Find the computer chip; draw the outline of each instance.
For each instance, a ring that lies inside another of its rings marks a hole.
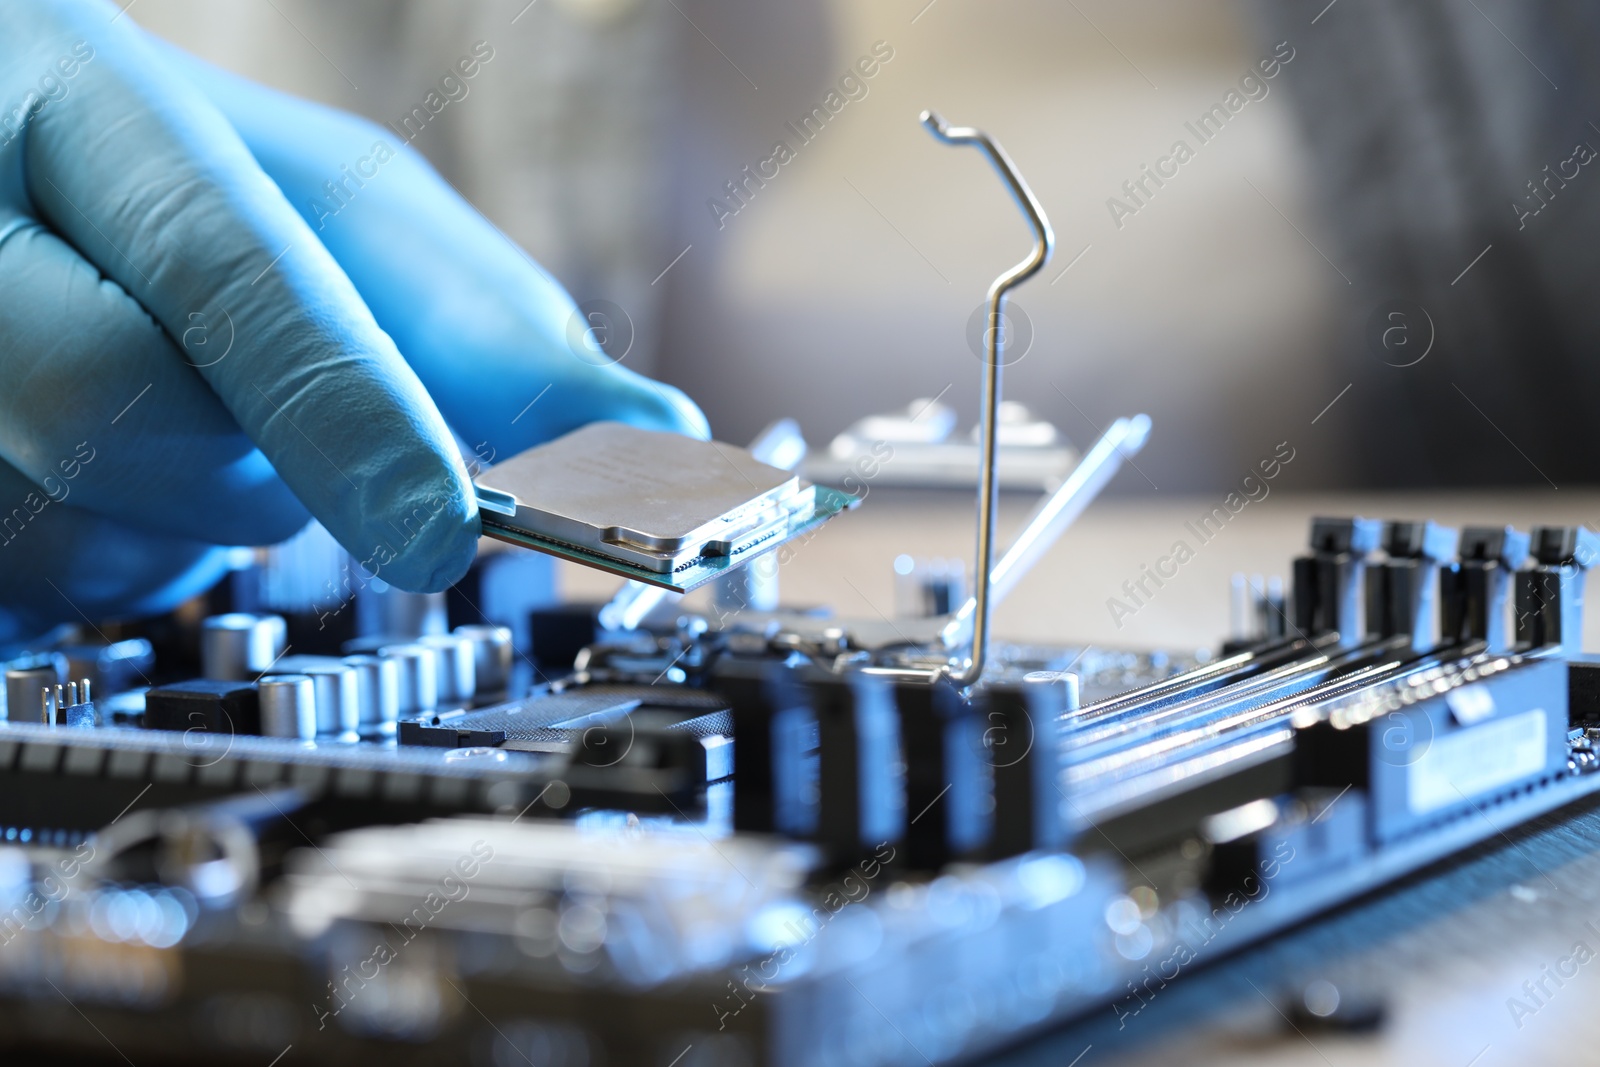
[[[859,502],[855,495],[801,481],[793,473],[761,462],[737,446],[601,421],[509,458],[476,477],[476,489],[486,535],[670,590],[685,592],[806,532]]]

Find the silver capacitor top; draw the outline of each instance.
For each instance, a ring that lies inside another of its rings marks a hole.
[[[202,673],[207,679],[244,681],[253,679],[269,668],[284,649],[286,637],[286,622],[281,616],[240,613],[228,613],[209,617],[202,623],[201,646]]]
[[[10,669],[5,672],[5,686],[8,719],[13,722],[39,723],[48,721],[42,708],[41,698],[45,690],[51,690],[61,681],[62,675],[55,663],[44,663],[38,665],[21,668]]]
[[[1029,671],[1023,678],[1024,683],[1031,686],[1050,686],[1058,689],[1061,693],[1060,704],[1062,711],[1068,713],[1077,711],[1080,707],[1081,695],[1081,684],[1079,674],[1069,671],[1052,671]]]
[[[303,655],[281,657],[272,668],[271,675],[301,674],[310,677],[314,686],[318,735],[351,734],[358,730],[360,710],[359,677],[357,671],[338,657]]]
[[[266,736],[310,740],[315,738],[317,731],[315,688],[311,677],[304,675],[277,675],[263,678],[258,686],[262,734]]]
[[[379,650],[379,657],[395,662],[398,673],[398,716],[403,719],[433,712],[438,705],[438,656],[434,650],[419,644],[388,645]]]
[[[455,635],[467,638],[473,641],[476,678],[476,691],[477,695],[504,694],[510,685],[514,653],[513,635],[510,628],[496,625],[462,625],[453,630]]]
[[[419,645],[433,650],[437,657],[438,707],[451,709],[469,706],[477,690],[476,671],[476,645],[470,637],[456,634],[427,635],[417,640]]]
[[[386,659],[376,655],[351,655],[342,661],[356,671],[357,677],[359,712],[358,719],[360,732],[367,733],[391,731],[399,716],[400,696],[400,668],[396,659]]]

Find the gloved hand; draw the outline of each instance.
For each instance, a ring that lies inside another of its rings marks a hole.
[[[218,72],[147,36],[105,0],[0,0],[0,550],[0,643],[18,640],[58,622],[163,610],[211,584],[224,570],[218,545],[269,544],[293,535],[314,514],[347,549],[390,584],[417,591],[439,590],[464,574],[474,554],[480,524],[469,481],[446,421],[484,454],[503,457],[601,417],[706,436],[704,417],[680,392],[599,360],[578,358],[568,334],[576,308],[562,288],[476,212],[392,132]],[[369,176],[347,190],[330,218],[325,185],[358,168]]]

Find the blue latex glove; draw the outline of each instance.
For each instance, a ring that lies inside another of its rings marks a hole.
[[[164,610],[215,581],[224,569],[218,545],[270,544],[293,534],[314,514],[353,555],[399,588],[437,591],[463,575],[475,552],[479,518],[447,421],[484,455],[506,456],[600,417],[705,436],[705,419],[681,393],[620,368],[578,358],[568,337],[575,306],[562,288],[463,201],[391,131],[220,73],[149,37],[102,0],[0,0],[0,600],[0,643],[22,639],[57,622]],[[371,162],[378,143],[392,153],[331,218],[323,185]]]

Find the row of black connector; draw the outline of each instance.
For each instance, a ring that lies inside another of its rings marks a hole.
[[[758,833],[781,833],[817,843],[830,867],[845,868],[891,843],[900,844],[908,870],[935,871],[953,861],[992,861],[1064,844],[1066,831],[1059,781],[1062,722],[1077,705],[1077,680],[1070,674],[1039,672],[990,680],[965,695],[934,669],[921,678],[907,672],[855,669],[837,673],[806,662],[726,655],[713,668],[707,685],[730,703],[738,753],[733,805],[735,830]]]
[[[1470,527],[1461,533],[1433,522],[1315,519],[1308,556],[1296,560],[1284,633],[1198,671],[1080,709],[1075,678],[1054,672],[1000,672],[964,693],[938,675],[860,667],[836,673],[806,661],[723,655],[705,684],[730,702],[738,751],[733,817],[736,830],[780,833],[818,843],[830,864],[845,867],[889,841],[900,842],[909,870],[934,871],[953,861],[993,861],[1038,848],[1060,847],[1089,824],[1131,851],[1203,832],[1207,819],[1241,802],[1271,797],[1283,811],[1343,795],[1338,819],[1318,819],[1321,829],[1343,826],[1350,841],[1380,842],[1448,817],[1466,805],[1565,772],[1568,728],[1566,661],[1579,651],[1584,573],[1600,553],[1600,538],[1584,527]],[[1096,754],[1160,750],[1164,766],[1126,759],[1126,776],[1074,779],[1073,766],[1103,736]],[[1153,783],[1142,824],[1094,796],[1139,777]],[[1496,740],[1523,745],[1525,766],[1470,753]],[[1438,747],[1393,748],[1395,731],[1412,730]],[[1197,745],[1169,744],[1190,707]],[[1194,776],[1178,765],[1199,755],[1210,769]],[[1431,793],[1448,787],[1459,776],[1465,800]]]
[[[1429,521],[1382,521],[1359,518],[1319,519],[1312,521],[1311,554],[1294,562],[1292,623],[1301,636],[1334,632],[1348,645],[1370,636],[1411,635],[1418,652],[1436,641],[1441,644],[1482,640],[1491,652],[1553,645],[1568,653],[1580,651],[1584,573],[1600,558],[1600,537],[1585,526],[1535,526],[1529,534],[1507,526],[1454,529]],[[1384,558],[1370,563],[1368,557],[1381,548]]]

